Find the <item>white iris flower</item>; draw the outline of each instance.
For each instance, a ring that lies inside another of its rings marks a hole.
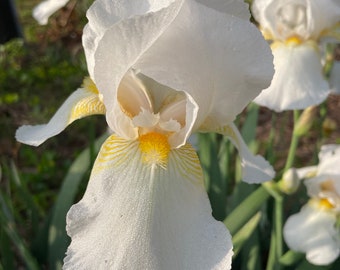
[[[307,204],[303,206],[300,212],[289,217],[284,227],[284,238],[290,249],[306,253],[306,257],[309,262],[316,265],[326,265],[331,263],[337,259],[340,254],[340,229],[337,220],[340,216],[340,170],[339,166],[340,160],[340,146],[334,145],[324,145],[319,155],[320,163],[316,166],[308,167],[296,170],[297,174],[300,178],[305,178],[304,184],[306,185],[308,194],[311,197]]]
[[[331,91],[329,84],[323,74],[321,42],[335,42],[340,40],[340,1],[336,0],[282,0],[278,1],[272,0],[254,0],[252,7],[253,15],[258,22],[265,38],[272,42],[271,46],[274,57],[275,74],[272,82],[269,88],[265,89],[255,100],[257,104],[265,106],[278,112],[285,110],[304,109],[312,105],[318,104],[325,100],[328,95]]]
[[[86,13],[89,21],[84,30],[83,40],[90,78],[84,81],[84,86],[73,93],[46,125],[21,127],[16,134],[18,140],[31,145],[38,145],[60,132],[76,119],[93,114],[105,114],[109,126],[113,133],[104,143],[96,160],[84,197],[69,210],[67,217],[67,231],[72,239],[64,263],[64,269],[230,269],[232,252],[231,237],[224,225],[212,217],[210,204],[204,187],[202,170],[195,151],[187,142],[189,135],[196,131],[221,133],[229,136],[239,150],[241,157],[245,181],[252,183],[272,179],[274,172],[268,163],[260,156],[252,156],[232,122],[238,113],[270,83],[273,73],[272,56],[269,47],[257,29],[249,21],[248,6],[241,1],[145,0],[128,1],[97,0]]]
[[[40,3],[36,6],[34,7],[33,12],[33,17],[37,20],[39,24],[44,25],[46,25],[50,16],[54,13],[59,9],[65,6],[69,1],[70,0],[45,0]]]

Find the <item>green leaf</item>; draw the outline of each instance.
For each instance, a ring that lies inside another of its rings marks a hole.
[[[80,154],[71,166],[66,176],[63,181],[63,183],[55,204],[51,222],[50,224],[48,241],[49,243],[49,265],[50,269],[61,269],[64,256],[70,241],[65,229],[66,225],[66,214],[73,203],[81,181],[91,165],[91,147],[90,147],[80,153]],[[101,145],[107,137],[107,134],[106,134],[95,141],[94,148],[95,152],[98,152]]]
[[[24,243],[22,239],[17,232],[14,219],[10,210],[10,208],[7,203],[4,197],[4,195],[0,190],[0,203],[1,207],[0,216],[0,224],[4,231],[11,240],[14,245],[18,251],[20,256],[21,256],[28,269],[33,270],[39,269],[36,261],[31,254],[25,243]]]
[[[0,269],[4,269],[2,268],[8,269],[14,269],[14,253],[12,249],[8,247],[10,247],[10,240],[8,236],[5,232],[1,226],[0,229],[0,252],[1,250],[0,257],[0,262],[2,263],[3,267],[0,265]]]
[[[247,108],[247,117],[242,127],[241,132],[243,138],[247,145],[250,147],[252,151],[256,151],[257,145],[255,140],[256,138],[256,131],[257,127],[258,117],[259,106],[253,103],[251,103]]]
[[[242,265],[241,270],[262,270],[261,263],[261,256],[260,243],[261,241],[257,233],[257,230],[255,230],[255,233],[250,236],[245,246],[242,250],[241,255]]]
[[[224,221],[224,223],[229,230],[232,235],[234,235],[254,216],[261,208],[264,202],[266,202],[270,195],[266,188],[262,186],[258,188],[252,193],[241,203],[232,211]]]
[[[237,255],[244,245],[253,233],[257,227],[260,221],[261,217],[261,212],[257,212],[239,231],[235,234],[233,238],[234,252],[234,256],[238,256]]]
[[[18,171],[13,161],[12,160],[10,164],[11,172],[11,177],[20,196],[20,198],[26,206],[28,210],[31,217],[32,222],[33,234],[35,235],[38,231],[39,225],[38,227],[39,218],[41,215],[37,206],[30,191],[28,189],[25,183],[21,179],[19,175]]]
[[[221,171],[219,165],[218,155],[219,145],[219,137],[217,134],[209,133],[199,134],[199,154],[201,163],[203,168],[204,176],[206,183],[206,187],[213,211],[212,213],[216,220],[223,220],[226,215],[226,183],[222,176]]]

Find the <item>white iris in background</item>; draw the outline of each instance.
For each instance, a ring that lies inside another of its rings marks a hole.
[[[195,131],[220,133],[229,136],[239,150],[242,162],[244,180],[253,183],[271,179],[274,175],[272,168],[263,158],[250,153],[232,122],[238,113],[270,83],[273,73],[272,57],[270,49],[257,29],[249,21],[248,6],[241,1],[145,0],[127,1],[97,0],[86,13],[89,21],[84,30],[83,41],[90,77],[84,81],[84,86],[73,93],[46,125],[21,127],[17,132],[17,140],[37,146],[50,137],[59,133],[74,120],[92,114],[105,114],[107,122],[113,133],[102,146],[95,163],[84,197],[69,210],[67,217],[67,231],[72,239],[64,263],[64,269],[230,269],[232,252],[231,238],[225,226],[212,217],[210,204],[204,187],[201,167],[195,151],[187,142],[188,137]]]
[[[337,259],[340,254],[340,229],[337,220],[340,216],[340,146],[334,145],[326,145],[321,148],[319,156],[320,161],[318,166],[307,167],[295,170],[300,179],[304,178],[310,200],[303,207],[300,212],[289,217],[284,227],[284,238],[290,249],[306,253],[306,257],[309,262],[316,265],[326,265],[331,263]]]
[[[264,90],[255,100],[257,104],[265,106],[278,112],[285,110],[304,109],[312,105],[318,104],[325,100],[331,90],[329,85],[323,74],[322,57],[322,53],[320,48],[321,42],[333,42],[340,41],[340,2],[336,0],[284,0],[280,1],[270,0],[254,0],[252,7],[253,15],[258,22],[265,38],[271,42],[271,46],[274,57],[275,74],[270,87]]]
[[[34,7],[33,12],[33,17],[37,20],[39,24],[44,25],[46,25],[50,16],[59,9],[65,6],[69,1],[70,0],[45,0],[40,3],[36,6]]]

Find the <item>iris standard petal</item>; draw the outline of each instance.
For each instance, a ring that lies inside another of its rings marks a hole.
[[[178,15],[168,28],[142,56],[134,65],[134,67],[155,80],[174,89],[186,92],[193,97],[199,107],[198,116],[194,129],[199,127],[208,117],[213,118],[220,125],[224,125],[234,120],[235,116],[254,98],[259,94],[261,90],[269,85],[273,75],[272,56],[270,49],[258,30],[247,20],[211,9],[194,1],[185,1]],[[233,13],[232,8],[229,13]]]
[[[33,17],[37,20],[39,24],[44,25],[46,25],[50,16],[59,9],[66,5],[69,1],[70,0],[47,0],[38,4],[33,10]]]
[[[309,43],[296,46],[287,46],[282,43],[273,43],[272,48],[274,59],[275,73],[270,87],[264,90],[253,102],[279,112],[285,110],[303,109],[312,105],[316,105],[325,100],[330,92],[329,86],[322,73],[322,67],[319,53],[316,47]]]
[[[158,38],[177,15],[183,1],[176,0],[167,6],[155,12],[149,12],[142,15],[129,17],[119,21],[106,30],[104,34],[98,43],[94,57],[95,61],[94,72],[94,79],[98,88],[103,95],[103,100],[107,109],[107,121],[111,129],[118,133],[120,130],[114,113],[119,106],[117,99],[117,89],[123,77],[138,59],[143,52],[149,48],[152,44]],[[158,63],[162,61],[162,59],[158,59]]]
[[[135,16],[144,15],[148,12],[154,12],[167,6],[174,1],[170,0],[149,0],[127,1],[116,3],[111,0],[96,0],[87,12],[88,23],[85,27],[83,33],[83,44],[87,61],[88,69],[90,75],[93,79],[93,71],[95,62],[94,55],[99,41],[102,37],[105,31],[115,24],[125,19]],[[118,38],[114,42],[115,45],[120,42]]]
[[[70,124],[74,121],[83,117],[96,114],[105,114],[105,108],[99,97],[98,93],[92,91],[84,88],[80,88],[70,95],[66,101],[62,105],[47,124],[33,126],[27,125],[22,126],[17,130],[16,135],[16,139],[20,142],[34,146],[38,146],[51,137],[55,136],[61,132]]]
[[[318,40],[321,34],[322,36],[339,21],[340,11],[340,3],[336,0],[326,0],[322,1],[316,0],[275,1],[273,0],[254,0],[252,6],[252,12],[254,17],[259,23],[261,28],[264,32],[265,36],[269,34],[271,40],[279,40],[283,41],[292,36],[298,36],[305,40],[311,39]]]
[[[277,1],[273,0],[253,0],[252,3],[251,8],[252,14],[255,19],[259,24],[261,29],[262,30],[265,37],[269,34],[270,39],[271,39],[276,30],[275,29],[275,10],[272,9],[274,8],[269,8]]]
[[[297,251],[306,253],[307,260],[312,263],[318,265],[326,265],[331,263],[340,255],[340,244],[339,229],[335,227],[336,218],[335,215],[329,212],[319,210],[313,206],[307,204],[302,208],[300,212],[289,217],[283,229],[284,237],[285,240],[290,249]]]
[[[72,240],[67,252],[67,256],[64,261],[64,269],[192,269],[230,269],[232,252],[231,237],[222,223],[213,219],[210,204],[203,185],[203,177],[198,158],[193,148],[188,145],[170,151],[166,168],[144,163],[141,154],[138,141],[126,140],[112,135],[104,144],[97,158],[83,199],[72,207],[67,216],[67,231]]]
[[[230,124],[230,125],[222,127],[214,131],[221,134],[227,136],[238,150],[241,161],[242,171],[242,178],[244,182],[251,183],[259,183],[273,179],[275,175],[275,172],[269,162],[265,160],[262,156],[252,154],[243,139],[237,128],[234,124]]]
[[[325,0],[321,1],[315,0],[307,0],[310,6],[311,11],[310,18],[310,22],[312,35],[311,36],[316,39],[332,28],[340,22],[340,2],[337,0]]]

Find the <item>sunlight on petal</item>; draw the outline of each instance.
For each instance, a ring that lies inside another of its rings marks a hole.
[[[16,139],[20,142],[34,146],[38,146],[51,137],[55,136],[61,132],[70,124],[74,121],[81,118],[91,115],[98,114],[105,114],[105,109],[104,105],[100,100],[99,96],[91,91],[86,89],[81,88],[77,90],[70,96],[68,98],[54,115],[47,124],[34,126],[26,125],[22,126],[17,130],[16,135]]]
[[[325,100],[330,92],[329,86],[322,73],[322,67],[319,53],[313,45],[313,44],[294,46],[286,46],[281,43],[277,43],[272,46],[274,57],[274,65],[276,70],[270,87],[262,91],[262,93],[253,101],[261,106],[265,106],[278,112],[284,110],[303,109],[312,105],[316,105]]]
[[[142,163],[142,156],[139,150],[138,141],[130,141],[122,139],[113,135],[104,144],[95,164],[86,192],[82,200],[71,208],[67,217],[67,232],[71,236],[72,241],[64,261],[64,269],[100,268],[111,269],[230,269],[232,252],[231,238],[223,224],[213,219],[210,204],[203,185],[203,177],[198,158],[193,148],[189,145],[170,151],[167,169],[154,165]]]

